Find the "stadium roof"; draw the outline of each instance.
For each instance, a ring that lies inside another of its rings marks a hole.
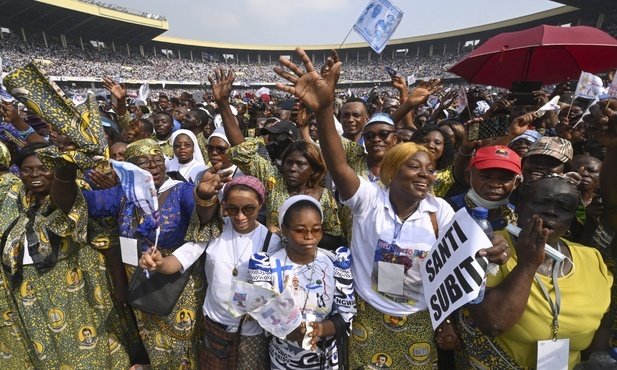
[[[0,26],[17,30],[23,28],[30,32],[46,32],[47,36],[63,34],[69,38],[82,37],[86,40],[109,41],[139,43],[148,42],[169,29],[167,20],[150,18],[75,0],[0,0]]]
[[[513,27],[520,25],[526,25],[530,27],[541,24],[548,18],[553,18],[563,16],[578,10],[577,8],[569,6],[563,6],[558,8],[553,9],[529,15],[498,22],[462,29],[440,33],[410,37],[397,39],[393,39],[388,42],[389,47],[408,44],[469,35],[476,35],[487,32],[498,30],[502,33],[504,28]],[[260,45],[236,44],[230,44],[172,37],[162,35],[153,39],[152,41],[165,44],[184,46],[189,46],[226,50],[251,51],[287,51],[294,50],[296,46],[282,46]],[[339,49],[339,45],[335,44],[330,45],[325,44],[323,45],[312,45],[302,46],[306,50],[322,50]],[[365,42],[357,43],[345,43],[340,49],[355,49],[368,48],[368,44]]]
[[[617,2],[614,0],[551,0],[557,3],[576,7],[582,9],[587,9],[594,10],[600,13],[607,13],[617,11]]]

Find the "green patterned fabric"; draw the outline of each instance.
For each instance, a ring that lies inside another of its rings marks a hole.
[[[5,327],[0,332],[0,342],[12,353],[0,356],[0,368],[12,369],[33,367],[37,369],[127,369],[130,365],[127,348],[130,344],[126,332],[131,326],[126,316],[126,309],[117,309],[111,298],[112,286],[102,254],[89,245],[86,238],[88,221],[86,203],[79,191],[73,207],[67,215],[56,209],[47,200],[37,208],[34,199],[20,183],[15,183],[6,191],[1,191],[0,233],[7,232],[7,241],[2,256],[2,264],[5,272],[0,287],[0,311],[5,317]],[[44,257],[56,254],[57,260],[49,267],[42,270],[39,263],[22,265],[16,262],[22,257],[26,235],[33,232],[37,235],[38,243],[37,252]],[[91,243],[96,248],[110,247],[104,243]],[[16,225],[9,229],[10,224],[16,219]],[[33,222],[29,222],[28,212]]]
[[[60,152],[54,147],[40,149],[37,154],[43,163],[50,169],[55,169],[65,166],[65,161],[75,163],[82,169],[95,167],[97,163],[109,159],[108,147],[98,111],[98,104],[95,100],[93,94],[89,94],[86,102],[78,106],[68,99],[60,88],[48,78],[44,70],[35,61],[21,68],[17,69],[6,75],[3,82],[9,92],[39,117],[52,126],[61,134],[65,135],[77,145],[78,149],[73,151]]]
[[[134,157],[155,155],[162,156],[164,155],[160,147],[157,142],[151,139],[142,139],[129,144],[126,149],[124,155],[125,160],[128,161]]]
[[[437,360],[437,350],[433,340],[434,333],[428,310],[424,310],[416,313],[404,316],[397,316],[385,314],[377,310],[356,295],[357,303],[357,316],[353,319],[352,330],[349,342],[349,359],[350,369],[362,368],[367,369],[379,368],[431,370],[436,368]],[[382,357],[383,365],[379,364]]]

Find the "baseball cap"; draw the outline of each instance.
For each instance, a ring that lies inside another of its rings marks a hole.
[[[523,139],[527,140],[532,143],[535,143],[538,139],[542,137],[542,136],[538,131],[532,130],[526,130],[524,133],[514,138],[510,143],[511,144],[521,139]]]
[[[544,136],[539,139],[531,146],[529,150],[524,156],[526,158],[533,155],[545,155],[553,157],[564,163],[571,161],[573,157],[573,148],[571,142],[565,139],[557,137],[550,137]]]
[[[271,126],[262,128],[260,131],[261,135],[274,134],[281,134],[285,133],[294,139],[299,139],[300,135],[299,131],[296,125],[289,121],[282,120],[276,123]]]
[[[475,167],[480,170],[496,168],[508,170],[513,172],[519,175],[522,174],[521,165],[521,158],[517,153],[505,146],[499,145],[488,146],[478,149],[473,159],[471,160],[470,167]]]
[[[369,120],[366,124],[365,127],[371,124],[375,123],[379,123],[386,124],[394,126],[395,125],[393,121],[390,116],[386,113],[375,113]]]

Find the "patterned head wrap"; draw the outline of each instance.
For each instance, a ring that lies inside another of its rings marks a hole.
[[[71,151],[60,152],[54,147],[39,149],[36,154],[46,167],[53,170],[65,166],[67,161],[77,164],[82,170],[95,167],[101,162],[109,159],[109,152],[98,109],[98,104],[95,100],[93,94],[89,94],[86,102],[76,106],[53,81],[49,80],[48,76],[40,64],[35,61],[6,75],[3,82],[9,92],[20,102],[28,107],[28,111],[32,112],[43,121],[50,123],[57,132],[65,135],[75,143],[78,149]]]
[[[260,205],[263,204],[265,199],[265,189],[263,183],[258,179],[252,176],[244,175],[245,176],[240,176],[233,179],[225,185],[223,192],[223,197],[225,200],[229,192],[232,188],[238,185],[243,185],[248,187],[255,191],[258,195]]]
[[[4,167],[3,170],[8,170],[10,166],[11,159],[11,155],[7,146],[0,142],[0,166]]]
[[[163,157],[164,155],[160,147],[156,141],[152,139],[142,139],[132,143],[128,145],[124,154],[125,160],[129,161],[133,158],[140,156],[158,155]]]

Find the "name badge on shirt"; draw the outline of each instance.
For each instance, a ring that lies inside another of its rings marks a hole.
[[[563,339],[538,341],[537,356],[537,365],[536,370],[568,370],[569,358],[569,339]]]
[[[377,287],[379,292],[400,295],[404,295],[404,289],[405,267],[404,265],[380,261],[378,261],[378,282]]]
[[[121,254],[123,263],[128,264],[134,266],[138,266],[138,262],[139,258],[138,253],[138,243],[137,239],[122,237],[120,237]]]

